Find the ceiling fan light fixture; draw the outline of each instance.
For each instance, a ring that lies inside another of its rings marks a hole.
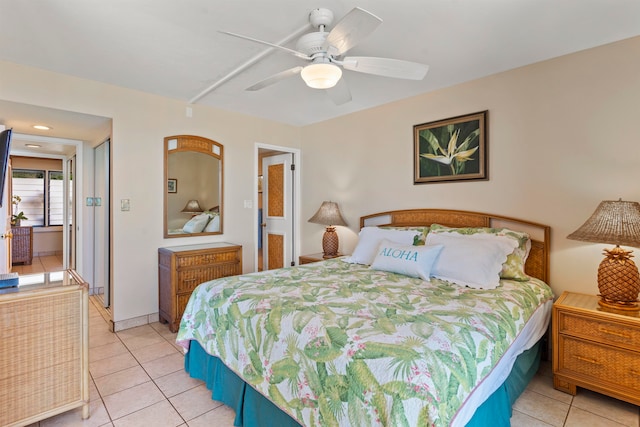
[[[301,72],[301,77],[309,87],[317,89],[326,89],[334,87],[338,82],[342,75],[342,70],[336,65],[329,63],[319,63],[315,64],[311,64],[303,68]]]

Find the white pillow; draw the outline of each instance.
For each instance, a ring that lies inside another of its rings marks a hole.
[[[385,229],[371,226],[362,228],[359,234],[359,241],[351,256],[343,259],[345,262],[370,265],[373,261],[377,253],[377,249],[381,242],[385,239],[395,243],[399,243],[407,245],[413,244],[413,238],[418,232],[414,230],[403,230]]]
[[[204,213],[195,216],[190,220],[183,226],[183,231],[186,233],[201,233],[209,221],[210,217],[208,214]]]
[[[518,245],[516,240],[501,236],[484,234],[464,235],[453,233],[428,233],[426,241],[427,245],[440,245],[444,246],[437,260],[433,266],[431,274],[437,278],[478,289],[495,289],[499,284],[502,265]]]
[[[215,214],[213,217],[208,223],[204,229],[204,232],[216,232],[220,231],[220,220],[219,215]]]
[[[377,251],[377,254],[371,266],[374,269],[397,273],[429,281],[433,264],[443,248],[443,245],[427,246],[418,246],[398,244],[385,239],[380,245]]]

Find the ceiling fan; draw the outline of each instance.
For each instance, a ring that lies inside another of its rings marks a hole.
[[[381,19],[369,12],[357,7],[343,17],[329,33],[324,30],[333,22],[334,15],[330,10],[321,8],[312,10],[309,16],[309,23],[319,31],[304,34],[298,39],[295,50],[282,46],[235,33],[220,31],[225,34],[265,45],[285,51],[311,64],[304,66],[298,66],[282,71],[255,84],[245,90],[251,91],[259,90],[285,79],[299,74],[309,87],[317,89],[324,89],[338,106],[351,100],[351,93],[342,76],[342,69],[381,76],[403,79],[420,80],[424,78],[428,70],[428,65],[390,58],[343,56],[346,52],[359,43],[371,33],[382,23]]]

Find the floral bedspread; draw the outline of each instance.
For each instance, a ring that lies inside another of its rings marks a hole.
[[[189,340],[197,340],[209,354],[216,356],[252,386],[305,426],[407,426],[448,425],[470,393],[492,369],[519,333],[536,308],[552,297],[551,288],[534,278],[527,282],[505,281],[495,290],[476,290],[436,280],[428,282],[334,259],[318,263],[220,279],[202,284],[193,292],[182,319],[177,341],[187,349]]]

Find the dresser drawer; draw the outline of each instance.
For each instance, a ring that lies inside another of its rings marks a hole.
[[[634,352],[613,347],[609,347],[586,341],[581,340],[566,336],[560,336],[559,341],[561,352],[557,373],[564,375],[586,375],[592,381],[603,385],[607,383],[611,385],[626,387],[640,394],[640,354]]]
[[[232,250],[228,251],[223,251],[203,254],[183,255],[178,256],[176,260],[177,268],[182,268],[195,267],[204,265],[228,262],[239,262],[238,255],[238,250]]]
[[[620,345],[630,349],[640,351],[640,328],[633,325],[615,323],[602,319],[591,317],[587,317],[574,313],[560,311],[558,314],[558,321],[559,333],[574,336],[585,337],[598,342],[616,345]]]
[[[232,264],[212,265],[196,268],[178,270],[177,275],[177,293],[191,292],[200,284],[212,280],[233,275],[237,275],[242,273],[239,262]]]

